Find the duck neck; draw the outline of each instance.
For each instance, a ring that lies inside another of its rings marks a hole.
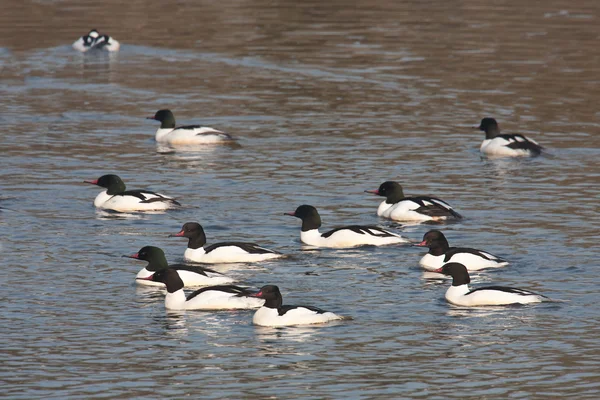
[[[489,126],[485,131],[486,135],[486,139],[492,139],[500,135],[500,130],[498,126],[496,125],[494,126]]]
[[[445,254],[449,249],[449,245],[446,239],[444,238],[440,238],[442,239],[437,239],[431,243],[428,253],[434,256],[439,256]]]
[[[107,189],[107,194],[110,195],[114,195],[125,192],[126,190],[126,185],[121,181],[117,182],[115,182],[110,184]]]
[[[161,121],[161,125],[160,128],[163,129],[171,129],[175,128],[175,119],[173,115],[171,114],[172,115],[168,115]]]
[[[155,272],[158,271],[168,268],[168,263],[165,256],[163,255],[161,256],[156,256],[150,260],[146,268],[149,271]]]
[[[386,196],[386,203],[390,204],[394,204],[399,202],[405,198],[402,187],[397,187],[390,193]]]
[[[321,225],[321,220],[319,215],[313,215],[308,217],[307,217],[302,220],[302,226],[301,228],[302,232],[305,232],[318,229]]]
[[[459,287],[464,286],[468,292],[468,285],[470,282],[470,278],[467,272],[464,274],[453,275],[452,287]]]
[[[282,297],[279,293],[279,295],[273,298],[266,299],[265,304],[264,302],[264,307],[275,309],[281,308],[282,304]]]
[[[179,275],[178,273],[169,273],[172,271],[167,271],[167,277],[166,282],[165,282],[168,293],[175,293],[183,289],[184,285],[183,281]]]
[[[197,249],[203,247],[206,243],[206,238],[205,233],[202,228],[198,228],[200,229],[193,235],[189,237],[188,238],[188,248],[195,249]]]

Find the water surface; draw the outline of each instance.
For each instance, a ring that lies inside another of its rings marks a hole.
[[[0,197],[0,264],[4,273],[0,318],[3,354],[0,373],[6,398],[114,398],[118,397],[299,398],[533,398],[554,397],[597,398],[600,387],[597,291],[598,196],[600,144],[598,22],[600,7],[590,2],[552,0],[544,3],[468,1],[460,2],[298,2],[236,1],[182,3],[108,2],[7,1],[0,16],[1,122],[2,179]],[[418,266],[421,250],[399,246],[338,250],[305,248],[299,243],[300,221],[282,214],[306,203],[319,208],[325,229],[347,224],[380,224],[417,241],[432,226],[404,226],[377,218],[375,211],[381,199],[364,193],[386,180],[401,181],[407,194],[431,194],[446,200],[466,217],[463,222],[441,226],[452,244],[481,248],[512,260],[510,268],[473,275],[473,285],[493,284],[514,285],[538,291],[567,303],[470,310],[449,306],[442,298],[449,282],[425,279]],[[289,254],[286,260],[215,267],[256,288],[267,283],[280,285],[286,303],[308,303],[354,317],[353,321],[315,327],[276,329],[253,327],[250,312],[165,312],[162,291],[135,287],[133,277],[144,264],[119,257],[151,244],[163,248],[171,262],[181,262],[186,242],[169,236],[190,220],[203,224],[209,241],[250,240]],[[176,196],[186,207],[169,213],[123,217],[97,213],[91,204],[99,189],[81,181],[117,172],[131,188],[147,188]],[[180,124],[206,123],[239,137],[239,145],[187,150],[157,148],[152,137],[158,125],[143,118],[170,107]],[[485,160],[477,152],[483,133],[470,128],[488,115],[497,118],[503,131],[530,135],[547,147],[550,156],[520,160]],[[69,47],[74,40],[93,27],[109,33],[123,44],[117,55],[81,56]]]

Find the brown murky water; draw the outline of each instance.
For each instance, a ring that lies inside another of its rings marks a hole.
[[[533,398],[552,397],[597,398],[600,387],[600,315],[597,304],[600,156],[600,51],[600,5],[590,1],[504,2],[300,2],[114,2],[6,1],[0,15],[1,115],[0,265],[4,273],[0,317],[3,354],[0,373],[6,398],[244,397],[314,398]],[[492,283],[530,288],[568,303],[498,309],[466,310],[447,305],[443,298],[448,282],[426,280],[417,264],[422,253],[414,248],[398,247],[308,251],[299,244],[299,221],[281,215],[304,203],[316,205],[326,228],[353,223],[380,223],[418,241],[431,226],[404,227],[376,218],[378,200],[362,193],[386,180],[400,180],[407,194],[433,194],[448,201],[467,217],[463,222],[442,227],[452,243],[485,249],[512,260],[510,268],[474,275],[474,285]],[[282,288],[286,302],[314,304],[355,318],[353,322],[308,328],[264,329],[251,326],[251,312],[165,313],[162,292],[135,288],[133,278],[142,265],[120,257],[148,244],[162,247],[173,262],[181,261],[185,243],[165,237],[189,220],[203,223],[210,241],[252,240],[292,255],[286,261],[218,267],[252,287],[272,282]],[[116,172],[132,187],[159,190],[177,197],[187,206],[181,211],[130,218],[107,217],[96,213],[91,204],[98,191],[80,181]],[[158,149],[152,139],[157,126],[143,118],[162,108],[172,108],[179,123],[206,123],[240,137],[239,145],[188,151]],[[551,156],[522,160],[485,160],[478,153],[483,134],[470,128],[485,116],[495,116],[505,132],[527,133],[547,147]],[[120,40],[123,49],[115,56],[81,56],[69,44],[93,27]]]

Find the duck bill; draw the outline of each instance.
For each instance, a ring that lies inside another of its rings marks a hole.
[[[128,255],[123,255],[122,257],[128,258],[139,259],[139,253],[134,253],[136,254]]]
[[[482,129],[481,125],[474,125],[470,128],[474,129],[478,129],[480,130]]]
[[[434,272],[442,274],[444,273],[442,271],[443,267],[441,267],[437,269],[432,271],[433,272]]]
[[[377,190],[366,190],[363,192],[368,193],[374,194],[376,195],[380,195],[379,191]]]
[[[297,216],[295,214],[295,212],[284,212],[283,215],[293,216]]]
[[[143,278],[137,277],[136,280],[142,280],[153,281],[154,274],[151,275]]]
[[[181,231],[176,234],[171,234],[167,237],[183,237],[185,232],[183,230]]]
[[[96,180],[82,181],[85,183],[96,185],[98,184],[98,179],[94,179]]]
[[[262,291],[259,291],[259,292],[252,294],[248,295],[248,297],[262,298],[263,294]]]
[[[149,117],[147,117],[145,118],[151,120],[155,120],[157,119],[153,116]]]
[[[421,241],[423,242],[413,244],[413,246],[418,247],[427,247],[427,242],[425,241]]]

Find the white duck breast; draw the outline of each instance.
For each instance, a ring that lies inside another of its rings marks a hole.
[[[452,286],[446,291],[445,298],[449,303],[460,306],[488,306],[516,304],[526,304],[543,302],[546,298],[544,296],[525,290],[507,287],[495,286],[481,288],[473,290],[469,290],[468,284],[457,286]]]
[[[455,212],[451,206],[445,202],[439,199],[430,197],[410,197],[391,205],[383,201],[378,208],[378,215],[389,219],[401,221],[417,221],[444,220],[450,217],[457,218],[462,218],[459,214]]]
[[[236,286],[212,286],[198,290],[186,297],[182,288],[172,293],[167,293],[165,300],[165,306],[168,309],[181,310],[214,310],[237,309],[255,309],[261,307],[264,303],[263,299],[252,297],[248,297],[246,290]]]
[[[95,207],[120,212],[145,211],[156,211],[165,210],[180,205],[177,201],[170,197],[157,193],[139,190],[141,191],[128,191],[114,195],[107,194],[107,191],[102,192],[95,198],[94,203]]]
[[[402,243],[407,243],[408,240],[397,234],[372,226],[349,226],[341,228],[335,229],[322,234],[316,229],[301,232],[301,241],[306,244],[318,247],[326,247],[339,248],[352,247],[366,245],[384,245]]]
[[[270,308],[262,306],[254,315],[253,320],[254,325],[276,327],[283,326],[304,325],[325,323],[331,321],[345,319],[333,313],[324,311],[315,307],[295,306],[283,306],[279,308]]]
[[[512,135],[504,134],[493,138],[484,140],[481,145],[480,150],[483,153],[487,155],[498,156],[515,156],[513,157],[539,155],[541,152],[541,146],[534,140],[522,135]]]
[[[221,285],[229,284],[234,282],[234,279],[209,269],[198,267],[174,266],[170,267],[176,269],[185,287]],[[151,278],[154,275],[155,271],[150,271],[144,268],[136,275],[136,282],[141,285],[150,286],[157,286],[164,287],[165,283],[152,281]]]
[[[224,263],[247,262],[258,262],[281,257],[282,254],[270,250],[251,243],[245,243],[227,242],[212,245],[205,248],[202,247],[194,249],[188,247],[184,253],[184,260],[189,261],[203,263]]]
[[[496,268],[503,267],[509,264],[509,262],[494,255],[480,250],[465,248],[450,248],[450,250],[444,254],[437,256],[431,254],[427,254],[420,260],[419,264],[424,268],[431,271],[435,271],[447,263],[452,262],[460,263],[466,266],[469,271],[475,271],[488,268]]]

